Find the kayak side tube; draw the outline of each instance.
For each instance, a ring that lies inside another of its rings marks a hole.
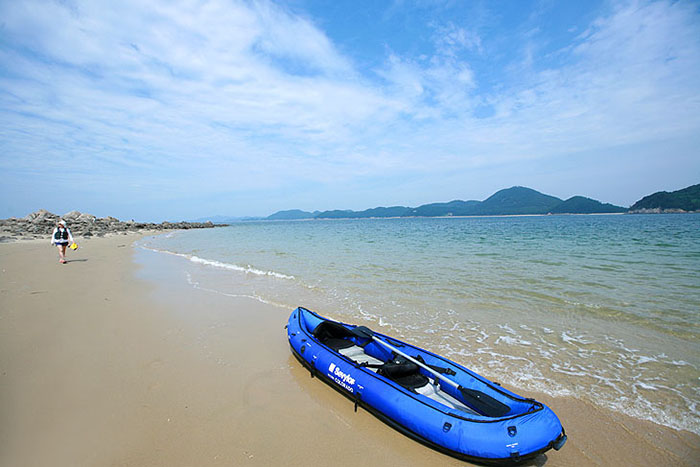
[[[542,403],[522,397],[505,389],[456,363],[427,351],[378,333],[374,334],[412,356],[419,356],[428,365],[451,369],[454,374],[450,378],[475,395],[493,399],[508,406],[508,412],[498,418],[450,407],[406,388],[347,357],[327,346],[314,336],[313,330],[324,321],[330,321],[352,330],[354,326],[326,319],[300,306],[291,313],[287,326],[288,337],[292,353],[311,373],[381,420],[406,435],[434,449],[462,460],[492,464],[514,464],[530,459],[553,448],[559,449],[567,439],[557,415]],[[393,356],[375,343],[363,341],[359,338],[351,339],[385,362]],[[464,399],[456,389],[441,383],[439,389],[458,399]]]

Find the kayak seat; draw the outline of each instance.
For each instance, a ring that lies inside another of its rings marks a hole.
[[[420,367],[414,363],[399,355],[393,359],[383,364],[377,371],[378,374],[382,375],[404,387],[415,392],[415,389],[422,387],[429,383],[429,378],[420,372]]]
[[[354,342],[349,339],[355,336],[347,329],[347,328],[340,324],[335,322],[326,320],[321,322],[313,331],[312,333],[320,342],[336,351],[354,346]]]
[[[419,372],[400,377],[392,378],[391,379],[400,385],[416,393],[416,389],[421,388],[425,386],[429,383],[429,378]]]
[[[369,367],[370,371],[376,371],[376,368],[380,367],[384,362],[370,355],[368,355],[362,347],[355,345],[354,346],[342,349],[337,352],[349,358],[355,362],[365,366]]]

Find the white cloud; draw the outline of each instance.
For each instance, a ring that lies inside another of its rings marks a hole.
[[[537,97],[520,112],[530,120],[538,122],[565,140],[591,147],[598,145],[616,145],[677,136],[695,131],[700,127],[700,102],[697,98],[700,80],[700,28],[696,20],[697,16],[690,4],[661,2],[635,3],[620,8],[610,17],[599,19],[581,39],[571,56],[572,62],[555,70],[545,70],[536,75],[540,82],[529,88]]]
[[[358,83],[347,60],[334,51],[330,41],[308,21],[293,17],[270,4],[258,3],[253,8],[229,2],[121,4],[89,2],[73,11],[52,3],[24,3],[20,11],[9,9],[17,17],[10,32],[22,41],[28,40],[42,57],[39,61],[8,52],[4,59],[6,63],[22,61],[23,77],[31,76],[32,81],[4,81],[22,103],[14,109],[45,119],[54,119],[91,132],[98,138],[134,138],[160,163],[166,163],[157,153],[168,154],[167,158],[190,157],[194,154],[233,157],[231,149],[241,144],[240,152],[254,152],[260,145],[244,141],[252,134],[268,134],[270,140],[289,138],[303,144],[332,144],[349,132],[348,126],[360,124],[391,104],[381,94]],[[279,58],[296,60],[321,72],[321,76],[297,76],[275,62]],[[42,30],[39,36],[29,40],[24,31]],[[210,145],[211,138],[225,145],[226,149]]]
[[[408,93],[405,98],[414,101],[415,115],[443,115],[442,119],[421,126],[415,134],[433,134],[433,140],[450,142],[443,150],[462,156],[451,159],[464,168],[485,164],[499,164],[507,161],[567,155],[577,152],[671,138],[693,137],[700,129],[700,28],[692,4],[681,2],[636,2],[618,7],[611,16],[599,19],[584,35],[580,36],[575,47],[563,46],[559,52],[560,62],[556,68],[540,68],[529,39],[522,42],[529,60],[513,70],[514,78],[508,80],[508,85],[487,90],[479,88],[479,76],[472,73],[469,64],[438,54],[425,67],[406,67],[400,58],[394,57],[387,68],[406,82],[420,83],[415,89],[424,89],[421,100]],[[475,105],[489,105],[493,110],[493,117],[474,118]],[[460,83],[461,72],[468,79]]]
[[[434,24],[435,33],[433,39],[436,45],[437,52],[442,55],[451,57],[455,57],[465,50],[479,53],[483,53],[481,37],[476,32],[456,26],[452,21],[444,25]]]
[[[263,29],[256,44],[265,52],[273,56],[294,60],[298,65],[328,74],[353,74],[354,70],[349,60],[338,53],[333,45],[323,32],[308,20],[293,16],[278,7],[266,2],[259,2],[255,4],[255,9]]]

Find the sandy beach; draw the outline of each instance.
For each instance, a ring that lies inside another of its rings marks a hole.
[[[56,249],[43,240],[0,244],[0,466],[81,466],[332,465],[466,465],[457,460],[431,450],[398,433],[361,409],[355,414],[352,403],[318,380],[312,379],[290,353],[284,327],[290,311],[245,298],[224,296],[191,286],[179,267],[182,258],[140,250],[133,245],[141,233],[83,240],[66,265],[58,264]],[[591,465],[700,465],[700,437],[601,409],[573,398],[557,398],[528,393],[549,405],[559,416],[570,438],[564,449],[538,457],[531,465],[566,466]]]

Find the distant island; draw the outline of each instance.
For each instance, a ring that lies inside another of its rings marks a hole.
[[[331,219],[336,218],[377,218],[400,217],[437,217],[460,216],[517,215],[572,214],[615,213],[626,213],[628,209],[581,196],[575,196],[566,200],[544,194],[533,189],[525,187],[516,186],[498,191],[484,201],[469,200],[469,201],[456,200],[448,202],[426,204],[414,208],[402,206],[382,207],[371,208],[363,211],[339,210],[309,212],[296,209],[276,212],[264,219],[269,220]]]
[[[645,197],[633,204],[630,208],[629,213],[663,213],[686,212],[700,212],[700,183],[683,189],[672,192],[661,191]]]

